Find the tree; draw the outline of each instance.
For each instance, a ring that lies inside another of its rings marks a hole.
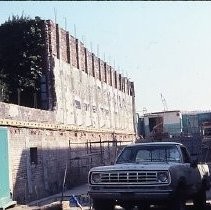
[[[44,71],[43,65],[44,61],[43,61],[45,49],[45,38],[44,40],[45,33],[43,27],[44,22],[38,17],[34,19],[30,19],[29,17],[22,17],[14,16],[8,19],[5,23],[0,26],[0,93],[2,101],[13,103],[17,103],[18,99],[17,90],[30,93],[32,91],[39,92],[40,88],[40,79]],[[3,90],[4,94],[2,94],[1,90]]]

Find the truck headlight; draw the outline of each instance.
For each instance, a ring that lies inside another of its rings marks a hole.
[[[92,173],[91,176],[91,181],[94,183],[99,183],[101,181],[101,177],[100,173]]]
[[[158,172],[157,174],[157,178],[159,182],[166,183],[168,182],[169,178],[168,172]]]

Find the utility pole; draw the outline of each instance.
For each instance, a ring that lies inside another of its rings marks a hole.
[[[167,103],[165,98],[163,96],[161,92],[160,96],[161,94],[161,99],[163,106],[163,123],[162,121],[163,127],[163,131],[164,133],[165,125],[165,112],[168,111]]]
[[[163,96],[161,92],[160,96],[161,94],[161,99],[163,106],[164,111],[163,109],[164,113],[166,111],[168,111],[167,103],[165,98]]]

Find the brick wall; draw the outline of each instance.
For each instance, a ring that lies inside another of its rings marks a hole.
[[[20,203],[24,203],[57,193],[62,191],[63,178],[66,167],[67,167],[67,171],[66,190],[77,184],[87,181],[87,175],[90,168],[94,166],[111,164],[114,160],[118,150],[113,141],[115,136],[115,140],[122,145],[129,143],[127,141],[131,141],[132,136],[123,135],[108,133],[92,133],[72,131],[47,130],[41,129],[33,129],[25,128],[9,127],[9,141],[10,147],[9,151],[11,160],[10,164],[13,186],[13,193],[14,199]],[[30,151],[31,148],[37,148],[37,163],[32,162],[32,155]]]

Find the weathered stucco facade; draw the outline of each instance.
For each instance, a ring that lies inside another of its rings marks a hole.
[[[65,188],[69,188],[73,185],[86,181],[88,171],[92,166],[109,164],[113,161],[121,146],[134,140],[134,119],[135,115],[134,94],[134,85],[105,62],[87,50],[81,42],[70,35],[51,21],[43,21],[43,33],[45,34],[46,46],[46,73],[41,83],[41,99],[46,110],[29,108],[0,102],[0,125],[8,129],[9,154],[10,188],[14,198],[20,203],[25,203],[61,191],[65,170],[67,173],[66,184]]]

